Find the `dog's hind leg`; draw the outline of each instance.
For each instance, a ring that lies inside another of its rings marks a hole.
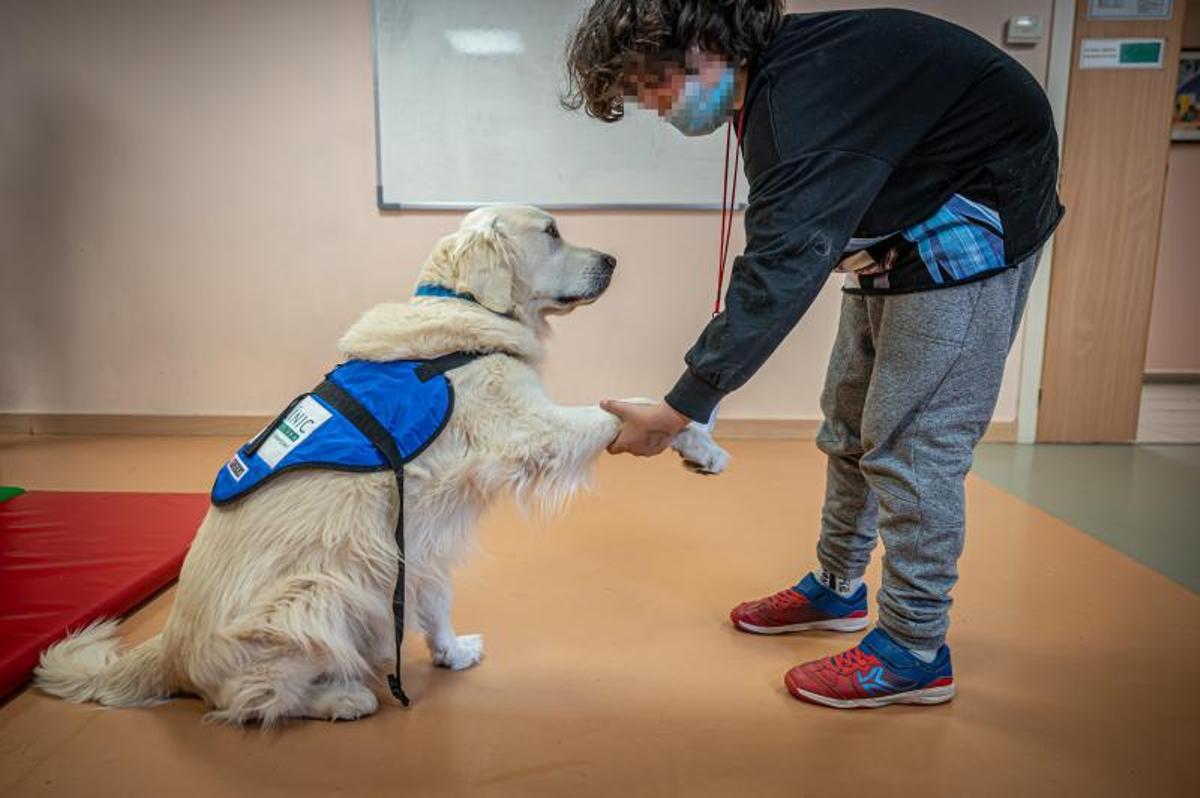
[[[299,652],[287,653],[276,651],[273,657],[262,660],[227,680],[222,687],[221,706],[205,717],[210,720],[234,724],[257,722],[267,729],[283,718],[306,718],[326,720],[352,720],[374,714],[379,704],[377,696],[362,683],[331,676],[321,671],[322,658]]]
[[[277,648],[258,652],[261,656],[243,670],[229,677],[222,683],[214,701],[216,708],[205,716],[207,720],[239,725],[257,722],[267,729],[286,717],[303,717],[310,704],[314,681],[321,676],[321,663],[295,652],[290,654]]]
[[[331,717],[324,712],[345,696],[326,685],[341,685],[343,694],[370,676],[371,670],[364,653],[369,650],[373,630],[382,619],[383,602],[373,602],[363,587],[329,574],[309,574],[291,576],[279,581],[270,594],[227,628],[223,637],[239,646],[239,666],[212,691],[216,709],[210,719],[231,723],[260,722],[266,727],[285,717],[311,716],[319,706],[321,717]],[[348,691],[358,697],[350,701],[362,715],[369,703],[356,688]]]
[[[456,636],[450,618],[450,610],[452,602],[452,590],[447,577],[428,577],[418,581],[414,586],[417,619],[425,633],[426,639],[435,665],[453,670],[463,670],[477,664],[483,657],[483,638],[479,634]]]
[[[335,721],[340,720],[353,720],[373,714],[377,709],[379,704],[377,696],[367,687],[360,683],[336,680],[330,681],[319,680],[314,686],[308,700],[308,705],[302,714],[309,718]]]

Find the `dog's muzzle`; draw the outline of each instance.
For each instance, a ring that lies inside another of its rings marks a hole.
[[[555,300],[558,305],[565,307],[572,307],[591,303],[598,299],[609,287],[617,262],[614,256],[599,252],[597,263],[589,268],[586,276],[589,282],[586,291],[578,294],[562,295]]]

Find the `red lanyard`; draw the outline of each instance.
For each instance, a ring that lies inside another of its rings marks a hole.
[[[734,126],[731,119],[727,128],[721,212],[721,227],[718,254],[718,272],[716,292],[713,310],[714,317],[720,314],[726,263],[732,230],[733,215],[736,202],[736,196],[738,165],[743,128],[745,109],[744,104],[739,112],[736,131],[738,146],[734,151],[732,181],[729,168],[729,157]]]

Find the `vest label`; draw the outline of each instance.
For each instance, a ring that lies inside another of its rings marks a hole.
[[[256,454],[272,469],[290,452],[330,418],[332,413],[311,396],[305,396],[275,428]]]
[[[239,455],[235,453],[231,459],[227,462],[227,470],[236,482],[240,482],[248,470],[245,464],[241,459]]]

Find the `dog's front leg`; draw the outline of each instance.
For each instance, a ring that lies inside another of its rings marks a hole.
[[[677,436],[672,443],[672,449],[680,455],[686,468],[697,473],[705,475],[714,475],[722,473],[728,465],[730,456],[713,438],[709,428],[691,421]]]
[[[417,618],[424,632],[435,665],[453,670],[464,670],[478,663],[483,657],[483,637],[477,634],[459,636],[455,634],[451,620],[452,589],[448,579],[436,578],[422,579],[414,585]]]
[[[523,421],[527,436],[519,450],[519,459],[514,464],[516,478],[511,484],[519,497],[535,495],[547,510],[553,512],[561,509],[572,495],[588,483],[592,465],[617,435],[620,428],[620,420],[598,407],[563,407],[547,403],[535,409]]]
[[[596,406],[579,406],[573,407],[551,406],[543,411],[551,426],[551,433],[546,439],[552,454],[551,460],[561,470],[575,472],[588,467],[608,446],[620,432],[620,419]]]
[[[557,409],[567,422],[569,433],[578,437],[580,446],[594,457],[602,453],[615,438],[620,431],[620,419],[596,406],[558,407]]]

